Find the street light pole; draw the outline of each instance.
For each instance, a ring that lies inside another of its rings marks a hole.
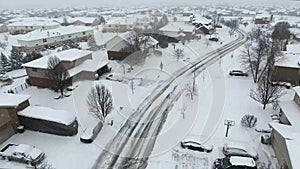
[[[196,65],[187,60],[182,60],[187,63],[188,63],[194,67],[193,76],[193,82],[192,91],[195,92],[195,85],[196,71]]]

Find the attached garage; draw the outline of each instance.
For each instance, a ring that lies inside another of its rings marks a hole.
[[[2,126],[2,129],[0,131],[0,144],[7,140],[8,139],[15,134],[15,132],[12,126],[11,124],[10,126],[10,123],[5,124],[7,125]]]

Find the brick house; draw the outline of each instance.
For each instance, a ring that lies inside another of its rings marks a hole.
[[[11,94],[0,94],[0,144],[16,133],[17,126],[20,124],[17,114],[17,112],[18,112],[24,109],[29,106],[29,100],[30,96],[25,95]]]
[[[70,83],[74,81],[81,80],[96,80],[97,76],[102,74],[108,71],[108,62],[107,51],[105,49],[95,52],[86,50],[72,49],[67,50],[44,56],[28,63],[23,64],[22,66],[25,67],[26,72],[32,85],[39,87],[46,88],[56,88],[53,80],[49,79],[46,75],[49,71],[47,64],[50,57],[55,56],[59,58],[62,64],[67,70],[69,74],[69,78],[66,80]]]
[[[293,169],[300,168],[300,164],[298,158],[299,154],[300,142],[300,126],[299,122],[300,118],[300,86],[294,88],[295,94],[292,100],[288,101],[283,101],[279,103],[280,109],[280,113],[279,115],[280,119],[280,123],[273,122],[269,124],[272,129],[271,138],[271,144],[281,167],[285,167],[289,169]]]

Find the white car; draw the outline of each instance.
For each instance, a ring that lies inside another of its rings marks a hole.
[[[45,153],[38,149],[33,146],[28,145],[24,144],[16,145],[18,144],[7,144],[0,152],[0,157],[1,157],[10,161],[15,161],[32,165],[33,166],[35,166],[43,161],[45,157]]]
[[[111,73],[107,75],[106,78],[108,80],[116,81],[121,82],[123,81],[123,79],[119,74]]]
[[[237,156],[250,157],[256,160],[258,160],[258,153],[253,149],[255,148],[249,147],[249,146],[238,143],[225,143],[223,147],[222,151],[225,156]]]

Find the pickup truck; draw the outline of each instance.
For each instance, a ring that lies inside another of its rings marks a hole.
[[[28,164],[34,166],[38,165],[39,164],[43,161],[45,157],[45,153],[38,149],[33,146],[28,145],[24,144],[16,145],[18,144],[9,144],[4,147],[4,148],[0,150],[0,156],[2,159],[6,159],[10,161],[14,161]]]

